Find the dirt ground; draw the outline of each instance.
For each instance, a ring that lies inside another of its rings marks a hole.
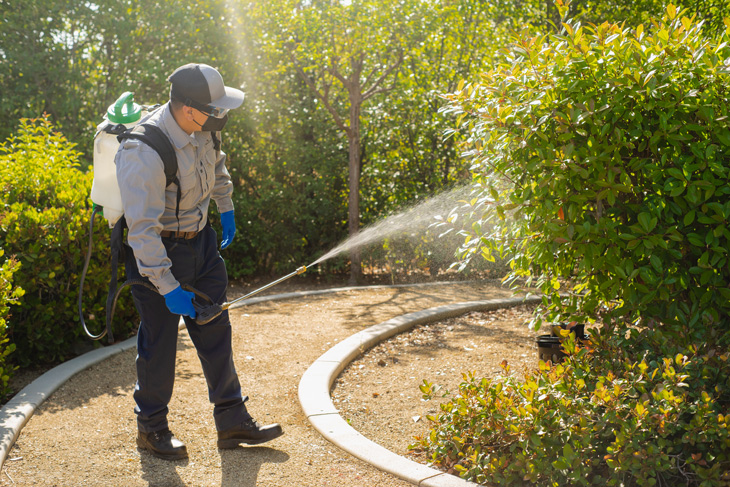
[[[75,376],[38,408],[12,449],[0,475],[0,486],[293,486],[404,486],[411,485],[360,461],[324,440],[309,424],[298,405],[297,388],[302,374],[319,356],[336,343],[365,328],[406,313],[450,303],[512,296],[511,292],[489,283],[461,283],[437,286],[363,289],[253,305],[232,310],[234,357],[250,412],[260,423],[280,422],[286,435],[263,446],[219,451],[206,386],[197,355],[186,332],[181,331],[178,343],[177,379],[169,416],[172,432],[188,445],[189,460],[170,462],[157,459],[135,447],[136,423],[133,412],[134,350],[126,351]],[[438,411],[437,403],[423,401],[418,387],[425,378],[455,391],[464,371],[491,376],[501,371],[499,364],[506,358],[515,372],[537,363],[534,335],[524,324],[530,313],[523,307],[486,313],[474,313],[416,329],[392,338],[368,351],[343,372],[333,388],[333,400],[344,418],[364,435],[399,454],[406,455],[414,437],[427,431],[426,415]],[[420,456],[410,456],[417,461],[426,461]]]

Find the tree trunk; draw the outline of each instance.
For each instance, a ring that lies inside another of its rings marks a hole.
[[[325,84],[324,90],[319,90],[314,82],[297,62],[292,50],[292,60],[298,73],[307,85],[331,114],[339,128],[347,134],[349,146],[349,157],[348,166],[349,172],[348,227],[349,239],[353,238],[358,234],[360,225],[359,192],[362,159],[361,148],[361,130],[360,115],[362,104],[372,96],[390,90],[380,86],[383,81],[395,70],[399,67],[402,61],[402,53],[398,50],[398,60],[386,69],[378,79],[374,81],[369,89],[363,91],[361,78],[364,62],[364,54],[351,58],[351,66],[352,70],[350,76],[346,78],[342,75],[335,64],[324,70],[333,77],[340,81],[348,93],[350,102],[349,113],[349,127],[329,101],[329,84]],[[362,284],[363,279],[361,253],[357,245],[353,245],[350,249],[351,270],[350,275],[350,284]],[[365,77],[367,81],[375,73],[371,73]]]
[[[349,237],[353,238],[359,231],[360,224],[359,209],[359,194],[361,155],[360,124],[360,110],[362,102],[362,96],[359,88],[350,93],[351,98],[349,128],[348,132],[349,146],[349,214],[348,225]],[[360,248],[354,245],[350,250],[351,269],[350,274],[350,285],[361,284],[363,279]]]

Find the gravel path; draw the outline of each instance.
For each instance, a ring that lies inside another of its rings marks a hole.
[[[180,331],[176,385],[170,408],[170,425],[175,435],[187,444],[190,458],[184,461],[167,462],[138,451],[135,446],[136,422],[133,412],[134,362],[136,351],[124,352],[75,376],[42,404],[25,427],[9,455],[0,478],[0,486],[244,486],[405,486],[409,484],[363,463],[327,442],[310,426],[299,407],[297,389],[301,376],[311,363],[334,344],[365,328],[399,315],[444,304],[511,296],[509,291],[487,284],[468,283],[437,286],[366,289],[253,305],[232,310],[235,359],[244,393],[252,398],[247,404],[252,415],[261,423],[280,422],[285,430],[284,436],[264,446],[218,450],[206,385],[196,353],[186,332]],[[402,430],[385,426],[374,430],[386,436],[402,435]],[[415,377],[420,373],[411,367],[403,372]],[[390,438],[384,438],[382,444],[402,444]],[[383,410],[393,410],[386,402],[380,402]],[[417,389],[412,395],[414,401],[420,401]]]

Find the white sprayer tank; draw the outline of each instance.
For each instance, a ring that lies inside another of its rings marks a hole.
[[[97,131],[94,141],[94,148],[93,159],[94,175],[91,192],[91,199],[97,205],[103,207],[103,215],[111,228],[122,215],[123,211],[121,196],[116,175],[116,166],[114,160],[119,144],[117,136],[121,131],[120,123],[126,129],[134,127],[143,115],[141,107],[133,102],[133,92],[125,92],[115,103],[109,107],[102,123],[97,126]],[[107,131],[113,127],[117,129]]]

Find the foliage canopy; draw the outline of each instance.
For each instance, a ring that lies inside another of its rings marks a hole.
[[[475,232],[464,249],[466,256],[479,252],[504,251],[508,245],[514,253],[514,278],[524,277],[542,288],[551,320],[567,313],[578,319],[595,319],[601,310],[610,309],[609,317],[635,321],[726,327],[730,300],[730,261],[727,254],[730,242],[729,166],[730,144],[728,109],[728,57],[727,32],[717,41],[704,37],[701,24],[670,7],[664,21],[648,28],[623,29],[618,24],[583,25],[567,20],[562,34],[547,37],[520,35],[502,61],[475,83],[450,96],[450,110],[458,115],[470,138],[470,151],[482,196],[474,203],[486,209],[484,223],[494,225],[490,238]],[[565,290],[565,282],[571,297],[566,301],[558,296]]]

